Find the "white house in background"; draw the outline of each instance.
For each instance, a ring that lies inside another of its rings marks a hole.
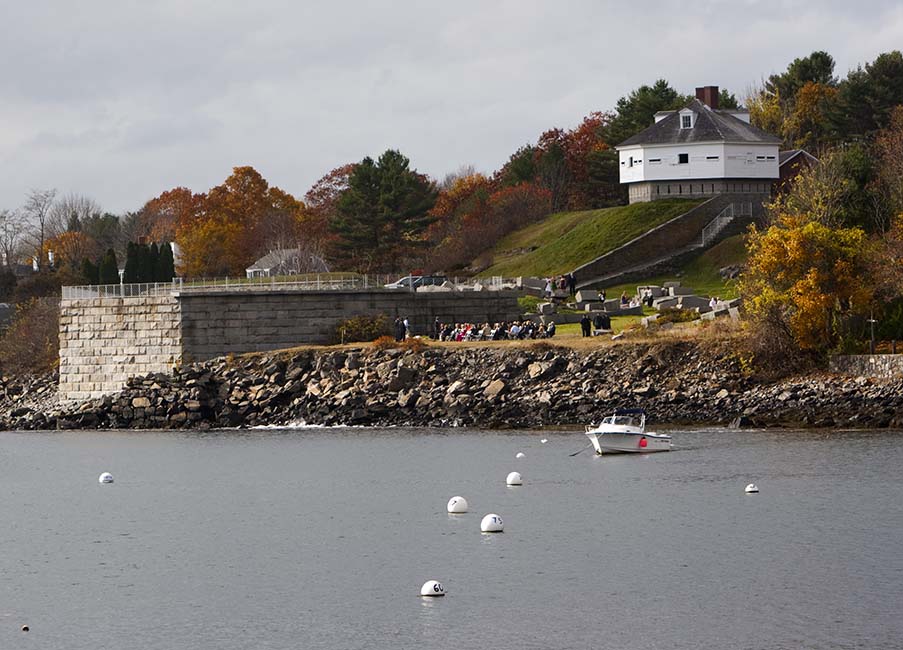
[[[281,249],[273,251],[262,257],[245,270],[247,278],[297,275],[301,273],[314,272],[329,272],[328,266],[322,258],[316,255],[303,251],[299,248]]]
[[[679,110],[656,112],[654,124],[618,145],[620,182],[628,185],[630,203],[670,198],[689,198],[738,193],[768,196],[774,181],[779,178],[779,150],[781,140],[750,124],[749,113],[745,110],[718,110],[719,89],[716,85],[696,88],[696,98]]]

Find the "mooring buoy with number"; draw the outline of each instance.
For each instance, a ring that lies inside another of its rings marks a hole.
[[[468,504],[465,498],[458,496],[454,496],[449,501],[447,505],[447,512],[451,514],[460,514],[468,512]]]
[[[429,580],[423,584],[420,591],[420,595],[426,597],[438,597],[445,596],[446,594],[445,590],[441,583],[435,580]]]
[[[486,514],[481,522],[480,528],[482,533],[499,533],[504,531],[504,523],[501,517],[494,513]]]

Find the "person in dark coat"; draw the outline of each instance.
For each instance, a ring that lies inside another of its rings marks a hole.
[[[434,319],[433,330],[433,340],[439,340],[441,329],[441,324],[439,320],[438,316]]]
[[[399,342],[404,340],[405,330],[404,324],[401,318],[396,317],[394,324],[394,336],[395,340]]]
[[[582,337],[587,337],[591,336],[591,323],[590,319],[588,315],[584,314],[580,321],[582,333]]]
[[[602,326],[604,322],[602,313],[597,313],[594,318],[593,326],[595,330],[600,330],[607,329]]]

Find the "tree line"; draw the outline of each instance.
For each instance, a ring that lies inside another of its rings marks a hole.
[[[480,172],[467,165],[439,180],[419,172],[401,151],[391,150],[337,167],[318,180],[300,199],[270,183],[251,166],[236,167],[223,183],[200,193],[180,186],[164,191],[137,210],[119,216],[106,212],[90,199],[76,195],[58,196],[54,190],[34,190],[19,209],[0,211],[0,251],[5,265],[0,290],[10,293],[16,265],[32,265],[53,275],[55,284],[112,280],[109,252],[126,261],[130,244],[156,242],[157,249],[169,242],[177,243],[180,256],[175,272],[186,277],[240,276],[257,259],[273,251],[297,249],[302,272],[327,270],[383,273],[416,269],[431,271],[465,269],[507,233],[558,211],[594,209],[626,203],[626,190],[619,184],[616,145],[653,123],[655,112],[679,108],[691,99],[662,79],[622,96],[610,110],[590,112],[571,128],[552,128],[514,150],[495,172]],[[898,51],[883,54],[838,79],[832,57],[823,51],[792,61],[784,72],[773,74],[748,91],[743,101],[722,88],[720,106],[732,109],[745,102],[754,124],[782,138],[786,147],[803,147],[820,157],[834,149],[851,191],[844,201],[849,220],[871,233],[872,222],[888,224],[894,210],[881,193],[892,192],[893,183],[878,183],[878,176],[897,173],[888,163],[876,164],[879,135],[889,127],[894,107],[903,103],[903,57]],[[126,278],[162,278],[156,271],[132,272],[147,265],[136,261],[124,270]],[[106,258],[107,274],[100,274]]]

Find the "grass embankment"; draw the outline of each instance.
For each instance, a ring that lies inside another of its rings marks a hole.
[[[738,297],[736,280],[724,280],[719,273],[720,268],[733,265],[742,265],[746,259],[746,235],[736,235],[720,242],[693,259],[684,266],[679,275],[675,274],[653,276],[648,278],[606,288],[607,295],[614,297],[626,292],[630,295],[634,294],[637,286],[648,285],[661,285],[665,282],[679,280],[682,285],[695,289],[696,295],[717,296],[723,299]]]
[[[622,245],[699,204],[697,200],[675,199],[586,211],[556,213],[537,223],[514,232],[501,240],[490,253],[492,264],[479,275],[483,276],[529,276],[542,277],[564,274]]]

